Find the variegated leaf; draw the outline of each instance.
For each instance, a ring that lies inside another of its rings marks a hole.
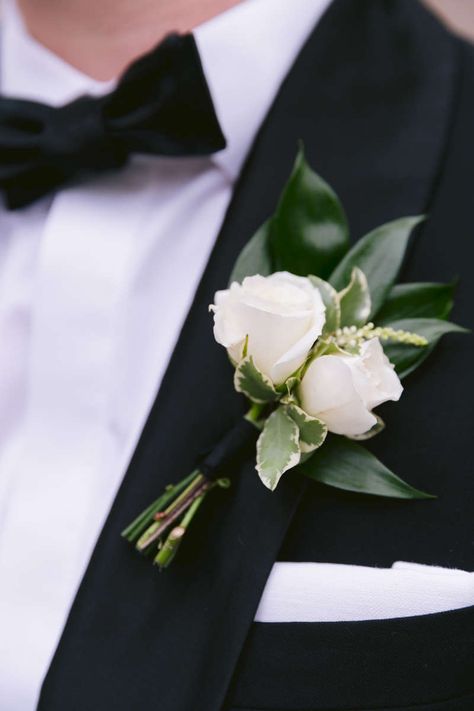
[[[239,364],[235,370],[234,381],[234,386],[237,391],[245,395],[252,401],[260,404],[276,400],[279,396],[270,379],[259,370],[255,364],[251,356],[246,356]]]
[[[320,420],[309,415],[301,408],[296,405],[292,404],[287,406],[287,412],[297,425],[299,429],[300,437],[300,449],[302,453],[308,453],[313,451],[322,445],[327,435],[327,426]]]
[[[299,435],[299,428],[283,407],[280,407],[269,416],[259,437],[257,444],[257,471],[261,480],[266,487],[273,491],[284,473],[298,464],[300,460]]]

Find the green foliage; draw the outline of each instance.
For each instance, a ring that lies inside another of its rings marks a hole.
[[[324,446],[317,451],[303,464],[299,468],[305,475],[314,480],[330,486],[348,491],[385,497],[404,499],[425,499],[434,497],[412,487],[394,474],[371,453],[362,446],[343,437],[337,436],[328,438]]]
[[[310,416],[295,404],[291,403],[287,405],[281,405],[267,418],[257,444],[257,471],[262,481],[269,489],[274,490],[283,474],[292,468],[322,445],[327,435],[327,428],[325,424],[316,418]]]
[[[372,302],[371,315],[375,314],[381,307],[387,295],[391,289],[399,272],[410,235],[415,226],[420,223],[423,217],[406,217],[385,224],[377,228],[358,241],[345,256],[328,279],[337,290],[342,290],[350,280],[353,268],[358,267],[366,276]]]
[[[283,191],[275,214],[260,228],[240,254],[230,280],[241,282],[245,276],[258,273],[264,276],[282,270],[308,277],[319,290],[326,308],[326,320],[322,334],[306,364],[277,389],[256,367],[251,357],[245,357],[235,370],[235,387],[253,402],[263,404],[281,401],[265,423],[257,444],[257,470],[266,487],[274,490],[284,472],[296,466],[308,477],[333,487],[372,495],[404,499],[424,499],[432,496],[412,487],[394,474],[372,454],[352,439],[333,435],[327,438],[327,427],[323,422],[308,415],[298,406],[295,394],[301,374],[311,359],[324,353],[342,352],[333,337],[349,341],[342,347],[350,349],[350,342],[365,328],[380,333],[386,354],[395,366],[400,377],[406,376],[423,362],[443,335],[450,332],[466,332],[463,328],[446,321],[453,305],[454,284],[416,283],[395,285],[411,233],[425,217],[405,217],[385,224],[373,230],[349,249],[347,220],[335,192],[309,167],[300,149],[291,175]],[[379,419],[371,431],[355,439],[369,439],[383,428],[383,422]],[[379,329],[369,322],[375,318]],[[423,337],[429,343],[421,347]],[[390,342],[384,337],[392,333]]]
[[[447,319],[453,306],[454,284],[426,283],[408,283],[395,285],[390,292],[382,307],[376,316],[377,324],[384,325],[400,319],[413,318],[424,318]]]
[[[311,416],[295,404],[287,405],[286,411],[296,424],[299,430],[299,443],[301,452],[304,453],[312,452],[323,444],[327,435],[327,426],[319,419]]]
[[[306,276],[312,272],[323,278],[328,276],[348,249],[348,227],[344,211],[334,191],[309,166],[301,149],[298,153],[292,173],[282,193],[275,215],[264,223],[243,249],[236,262],[230,280],[240,282],[247,276],[255,274],[267,275],[276,271],[285,270],[298,275]]]
[[[348,249],[348,226],[342,206],[337,196],[327,183],[311,169],[305,159],[301,148],[296,159],[293,171],[280,199],[275,216],[272,221],[270,235],[270,249],[277,270],[286,270],[299,275],[315,274],[325,279],[332,271]]]
[[[366,277],[364,273],[356,266],[352,271],[350,283],[339,293],[340,309],[341,316],[340,318],[340,327],[351,326],[362,327],[367,321],[371,312],[371,298]]]
[[[236,367],[234,378],[234,386],[237,391],[243,394],[255,403],[265,403],[274,401],[279,397],[270,379],[261,372],[254,363],[252,356],[246,356]]]
[[[314,275],[310,275],[308,277],[315,287],[319,289],[323,302],[326,308],[325,317],[325,323],[323,329],[323,335],[333,333],[340,327],[340,323],[341,315],[339,299],[337,292],[328,282]]]
[[[246,276],[250,276],[258,274],[265,276],[270,274],[274,271],[270,254],[268,242],[268,237],[270,226],[270,220],[267,220],[259,229],[244,247],[239,256],[235,264],[228,284],[235,282],[241,283]]]
[[[390,328],[414,332],[414,333],[427,339],[428,345],[421,348],[404,344],[385,342],[383,344],[384,350],[389,360],[393,363],[400,378],[403,378],[415,370],[430,354],[442,336],[448,333],[467,333],[465,329],[453,323],[444,320],[432,318],[414,318],[410,319],[404,319],[390,323]]]
[[[300,460],[299,435],[298,427],[283,407],[279,407],[269,417],[266,421],[257,443],[257,472],[264,485],[271,490],[275,489],[283,473],[297,465]]]

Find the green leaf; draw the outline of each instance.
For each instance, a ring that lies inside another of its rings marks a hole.
[[[350,279],[353,268],[358,267],[363,271],[367,279],[372,302],[371,316],[380,309],[398,274],[404,255],[410,235],[414,227],[422,221],[424,216],[402,218],[383,225],[368,234],[356,243],[332,273],[328,281],[338,290],[343,289]]]
[[[286,407],[287,414],[292,418],[298,427],[300,440],[300,450],[305,453],[314,451],[322,445],[327,435],[327,426],[320,420],[309,415],[302,409],[296,405],[292,404]]]
[[[452,309],[455,284],[427,283],[410,283],[394,285],[380,311],[376,315],[377,325],[385,325],[393,321],[408,318],[430,318],[447,319]]]
[[[293,375],[286,379],[285,383],[281,386],[278,386],[278,391],[285,393],[284,397],[289,400],[294,398],[294,391],[301,381],[300,372],[301,372],[301,368],[297,370],[297,375]]]
[[[257,471],[264,485],[273,491],[276,487],[283,473],[297,465],[300,460],[299,437],[299,431],[295,422],[286,412],[284,408],[280,407],[271,414],[267,420],[257,442]]]
[[[428,340],[428,345],[420,347],[388,342],[383,342],[383,347],[386,354],[389,359],[394,365],[400,378],[404,378],[418,367],[430,354],[442,336],[449,333],[467,333],[468,331],[462,327],[450,322],[438,319],[420,318],[404,319],[385,324],[395,329],[410,331],[424,337]]]
[[[354,325],[358,327],[363,326],[368,320],[371,310],[371,298],[366,277],[364,273],[357,267],[353,267],[350,283],[339,294],[341,318],[340,323],[341,327]]]
[[[333,436],[327,440],[324,446],[318,450],[300,467],[300,471],[310,478],[317,481],[336,488],[349,491],[385,497],[404,499],[418,499],[435,498],[430,495],[414,488],[393,473],[371,453],[362,446],[343,437]]]
[[[301,148],[297,156],[292,174],[284,189],[271,225],[270,236],[270,249],[276,269],[288,271],[298,275],[316,274],[325,279],[345,254],[349,246],[347,221],[341,204],[331,187],[311,169],[305,159]]]
[[[323,355],[339,355],[343,356],[347,355],[349,346],[345,345],[343,349],[333,341],[326,341],[320,338],[314,348],[311,358],[310,363],[316,358],[320,357]]]
[[[234,376],[234,386],[237,391],[243,394],[256,403],[263,403],[275,401],[279,396],[270,379],[260,371],[254,363],[252,356],[247,356],[237,365]]]
[[[270,225],[270,219],[263,224],[245,246],[238,257],[233,269],[229,282],[229,284],[236,282],[241,283],[246,276],[251,276],[257,274],[264,276],[271,274],[274,270],[272,264],[268,241]]]
[[[310,275],[308,277],[313,284],[319,291],[326,309],[325,316],[325,323],[323,327],[323,334],[333,333],[340,327],[340,307],[338,295],[336,291],[330,283],[314,275]]]

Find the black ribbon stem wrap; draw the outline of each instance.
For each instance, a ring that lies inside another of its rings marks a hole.
[[[247,416],[239,420],[201,460],[194,472],[177,484],[168,486],[164,493],[144,511],[122,532],[122,536],[135,545],[138,551],[144,553],[155,552],[154,562],[161,569],[167,567],[173,559],[189,525],[208,492],[215,487],[227,488],[230,484],[229,478],[237,471],[239,466],[255,449],[255,444],[260,431],[258,425]]]
[[[227,432],[217,444],[211,450],[198,465],[199,472],[210,481],[214,481],[221,476],[232,476],[236,469],[251,453],[259,434],[259,428],[245,417],[243,417],[234,427]]]

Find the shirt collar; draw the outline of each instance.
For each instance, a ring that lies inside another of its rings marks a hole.
[[[331,0],[244,0],[226,12],[195,28],[193,32],[218,118],[227,141],[227,148],[212,156],[212,160],[226,173],[230,180],[236,179],[256,134],[280,86],[303,44],[329,4]],[[14,0],[6,0],[3,15],[3,39],[1,47],[0,80],[3,95],[39,101],[55,105],[61,105],[85,93],[99,95],[113,88],[114,82],[102,82],[94,80],[62,60],[28,34]]]
[[[219,121],[227,142],[227,148],[214,155],[213,160],[234,180],[238,175],[256,134],[268,111],[283,81],[303,44],[332,0],[246,0],[195,29],[194,34]]]

